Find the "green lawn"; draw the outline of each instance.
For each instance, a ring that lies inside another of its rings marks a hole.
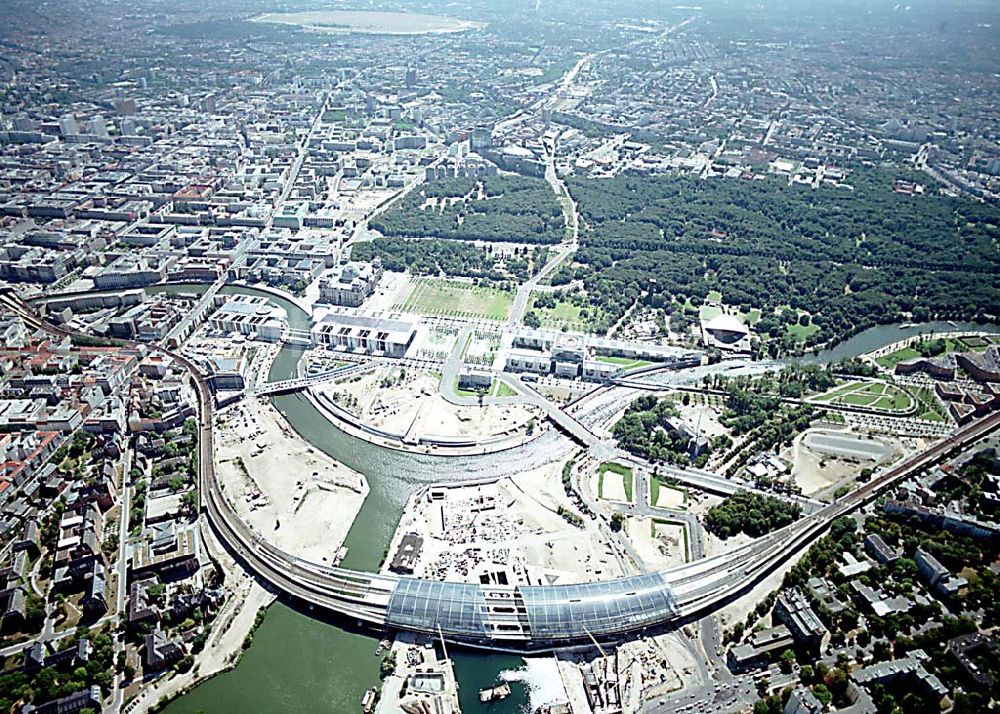
[[[609,356],[595,356],[597,361],[623,366],[622,367],[626,370],[634,369],[640,367],[647,366],[653,364],[652,362],[633,358]]]
[[[570,330],[581,332],[590,332],[596,307],[588,307],[589,317],[584,317],[582,313],[584,308],[566,300],[558,300],[553,308],[538,307],[535,303],[536,299],[532,298],[529,309],[534,311],[538,316],[542,327],[554,329],[561,329],[565,327]]]
[[[823,402],[898,411],[904,411],[912,405],[913,400],[905,391],[894,385],[882,382],[850,382],[816,397],[816,401]]]
[[[491,384],[489,389],[485,392],[484,396],[497,397],[502,397],[517,396],[517,392],[499,379],[494,379]],[[459,377],[455,377],[454,390],[457,395],[463,397],[477,397],[480,393],[474,390],[463,389],[459,387]]]
[[[683,499],[685,509],[689,496],[687,489],[679,487],[675,482],[665,484],[661,482],[660,477],[653,476],[651,475],[649,480],[650,490],[649,497],[650,501],[650,505],[655,507],[658,501],[661,488],[669,488],[681,492]]]
[[[702,305],[699,310],[699,316],[702,321],[708,321],[713,319],[724,312],[721,307],[716,306]]]
[[[513,301],[513,296],[511,292],[485,287],[478,287],[464,283],[435,279],[416,279],[410,293],[402,303],[401,309],[407,312],[428,315],[505,320],[509,314]]]
[[[947,354],[973,351],[974,352],[984,352],[989,343],[984,337],[972,336],[953,338],[952,337],[944,338],[944,351],[934,357],[941,357]],[[917,348],[937,340],[939,338],[929,337],[917,343],[914,347],[904,347],[888,355],[875,359],[876,363],[888,370],[893,369],[898,362],[919,357],[921,353]]]
[[[633,498],[633,473],[631,468],[614,462],[605,462],[600,465],[598,473],[598,497],[603,498],[604,475],[609,472],[622,476],[625,495],[627,501],[631,502]]]
[[[723,308],[713,305],[702,305],[699,309],[699,318],[703,321],[709,321],[723,312]],[[761,316],[761,311],[755,308],[747,312],[739,312],[738,317],[744,324],[753,325],[759,321]],[[721,297],[720,293],[710,293],[707,300],[709,300],[716,294]],[[686,304],[690,306],[690,298]]]
[[[494,379],[489,395],[496,397],[504,397],[517,396],[517,392],[515,390],[499,379]]]
[[[809,337],[819,331],[819,326],[811,323],[805,326],[795,323],[786,327],[786,332],[794,338],[798,342],[804,342]]]
[[[876,363],[885,369],[891,370],[900,362],[919,357],[922,355],[916,350],[908,346],[894,352],[876,359]]]
[[[705,300],[709,302],[718,302],[722,300],[722,293],[716,290],[712,290],[707,293]]]

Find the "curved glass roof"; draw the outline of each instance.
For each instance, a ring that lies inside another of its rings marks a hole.
[[[553,586],[517,586],[513,600],[505,601],[510,605],[523,604],[529,630],[522,635],[534,640],[576,639],[637,629],[662,623],[676,613],[675,601],[671,588],[659,573],[648,573],[612,581]],[[401,628],[443,633],[449,636],[463,638],[503,637],[490,627],[485,591],[481,585],[428,581],[402,577],[390,595],[386,624]]]
[[[675,611],[673,594],[669,586],[659,573],[649,573],[610,581],[567,585],[541,586],[522,586],[517,589],[525,603],[532,639],[551,639],[574,638],[613,633],[661,623],[670,617]]]
[[[407,629],[417,629],[432,633],[440,630],[450,636],[480,638],[488,634],[486,623],[486,606],[483,589],[480,585],[430,581],[411,578],[400,578],[390,597],[387,609],[386,624]]]

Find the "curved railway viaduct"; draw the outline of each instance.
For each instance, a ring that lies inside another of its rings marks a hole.
[[[698,560],[679,567],[596,583],[542,586],[490,586],[443,582],[348,570],[307,561],[285,552],[253,533],[223,496],[215,475],[213,453],[213,403],[206,379],[192,362],[174,352],[154,347],[171,356],[188,371],[199,398],[199,487],[203,512],[218,538],[247,568],[282,591],[306,603],[380,627],[423,632],[481,647],[501,649],[544,649],[599,638],[607,640],[692,620],[739,596],[825,532],[831,521],[860,507],[890,485],[935,464],[1000,427],[1000,414],[968,424],[938,443],[879,474],[867,484],[793,524],[719,556]],[[0,304],[21,314],[28,323],[62,336],[70,333],[45,323],[10,291],[0,294]]]

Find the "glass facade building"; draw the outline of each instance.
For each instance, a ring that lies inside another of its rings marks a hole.
[[[609,581],[567,585],[509,587],[505,588],[401,578],[393,590],[388,603],[386,624],[393,627],[442,634],[447,637],[472,640],[495,639],[513,639],[537,642],[582,639],[637,630],[666,622],[676,611],[675,600],[671,589],[660,573],[648,573]]]

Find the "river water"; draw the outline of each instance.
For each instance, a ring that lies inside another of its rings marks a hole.
[[[378,659],[373,655],[378,639],[343,618],[310,611],[280,601],[271,606],[251,645],[235,668],[203,683],[165,708],[168,714],[271,712],[347,713],[360,711],[360,701],[365,689],[378,684]],[[523,472],[555,459],[568,451],[552,431],[528,445],[490,457],[447,457],[407,454],[371,444],[347,434],[330,423],[306,398],[298,394],[275,397],[274,404],[296,431],[312,445],[366,476],[371,490],[345,541],[348,550],[343,567],[362,570],[378,570],[409,496],[427,483],[464,480]],[[467,714],[483,711],[498,714],[529,712],[545,699],[556,675],[544,670],[544,661],[519,656],[448,647],[454,661],[462,709]],[[999,327],[945,323],[930,323],[916,327],[882,326],[866,330],[829,350],[801,359],[811,363],[836,362],[921,333],[981,329],[1000,333]],[[224,291],[265,295],[286,310],[292,329],[309,329],[309,316],[291,302],[254,289],[226,287]],[[271,367],[271,381],[295,376],[302,348],[284,347]],[[510,682],[513,695],[501,702],[483,705],[478,702],[478,690],[503,680]],[[183,291],[203,290],[204,286],[191,286]]]

